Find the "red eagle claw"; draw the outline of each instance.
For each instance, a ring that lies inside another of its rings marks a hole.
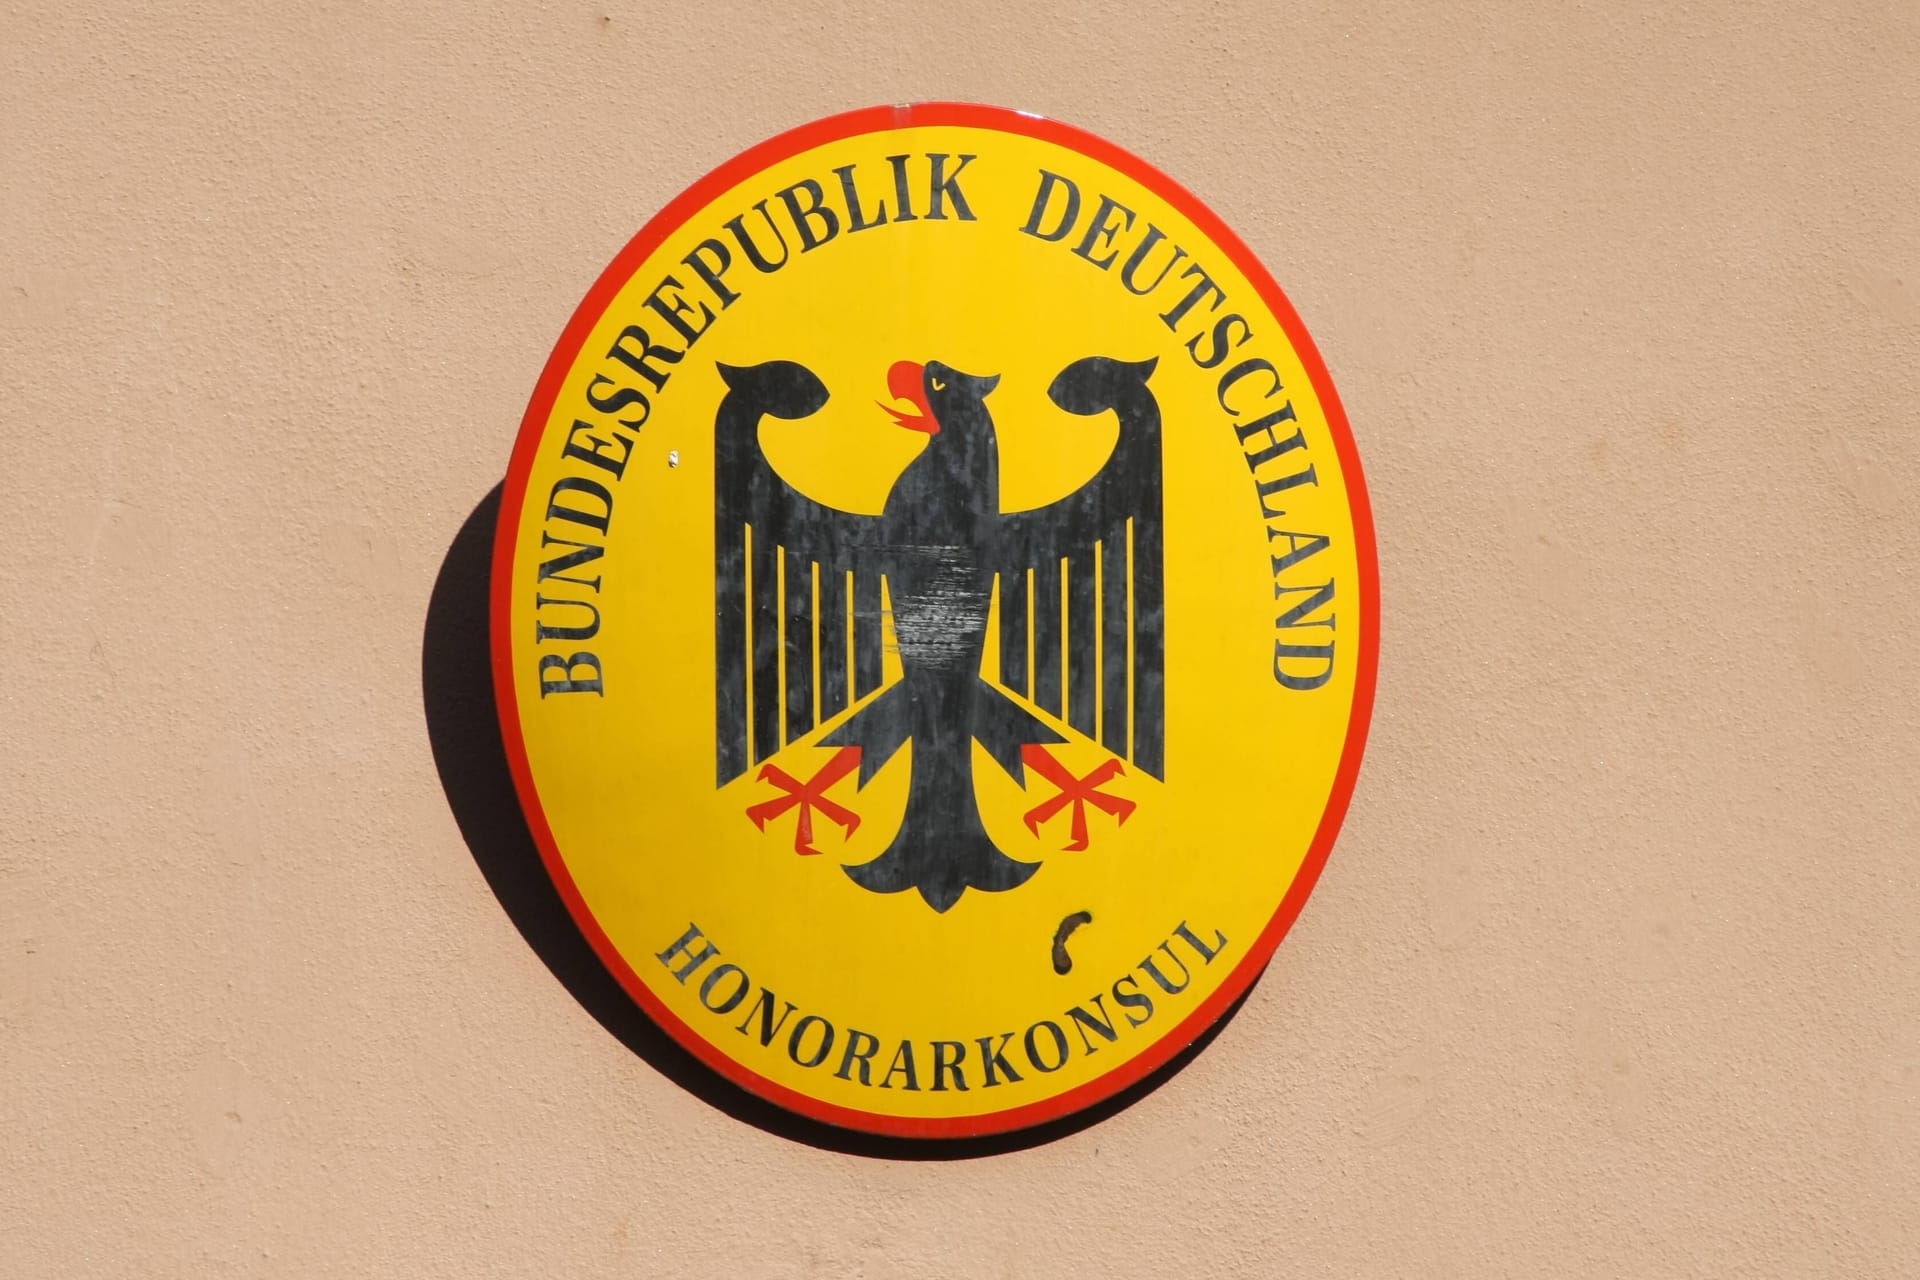
[[[1100,791],[1101,787],[1125,772],[1120,760],[1111,758],[1081,778],[1077,778],[1040,744],[1027,744],[1022,747],[1022,763],[1059,788],[1059,794],[1026,812],[1022,819],[1037,838],[1040,824],[1072,805],[1071,840],[1064,851],[1085,851],[1090,843],[1085,806],[1091,804],[1124,823],[1137,806],[1132,800]]]
[[[844,836],[851,837],[860,825],[861,818],[848,808],[826,798],[825,792],[859,765],[862,753],[860,747],[843,747],[810,779],[803,783],[775,765],[764,765],[758,775],[758,780],[771,783],[785,794],[749,807],[744,813],[763,832],[768,821],[798,806],[794,850],[804,856],[818,856],[822,851],[812,846],[814,810],[842,828]]]

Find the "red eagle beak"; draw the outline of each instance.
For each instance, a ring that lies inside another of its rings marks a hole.
[[[892,407],[883,402],[877,402],[901,427],[930,435],[937,434],[940,429],[925,396],[925,369],[922,363],[902,360],[895,363],[889,369],[887,380],[889,392],[897,400],[905,401],[912,405],[915,413]]]

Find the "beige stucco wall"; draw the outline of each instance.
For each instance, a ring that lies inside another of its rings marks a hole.
[[[1920,1275],[1920,592],[1920,433],[1920,5],[1887,3],[1105,5],[823,3],[800,15],[738,4],[101,4],[0,2],[0,757],[0,1274],[10,1276]],[[1373,741],[1345,832],[1314,897],[1265,978],[1205,1054],[1132,1106],[1042,1144],[959,1162],[890,1160],[769,1130],[662,1049],[550,930],[484,755],[476,583],[487,509],[536,374],[584,288],[646,217],[707,168],[772,132],[842,108],[928,96],[987,100],[1061,116],[1144,154],[1207,199],[1271,266],[1315,334],[1346,402],[1371,480],[1383,566],[1384,643]]]

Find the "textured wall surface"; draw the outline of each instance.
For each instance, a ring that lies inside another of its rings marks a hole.
[[[1912,3],[1170,3],[733,5],[0,3],[0,778],[0,1273],[9,1276],[1920,1275],[1920,516],[1920,7]],[[771,1128],[659,1047],[552,929],[487,761],[477,582],[493,488],[541,364],[588,283],[648,215],[711,166],[777,130],[848,107],[919,98],[975,98],[1063,117],[1137,151],[1197,191],[1256,249],[1291,295],[1331,366],[1370,474],[1382,559],[1384,639],[1374,735],[1348,823],[1317,892],[1265,977],[1209,1049],[1134,1105],[1047,1142],[959,1161],[910,1161]]]

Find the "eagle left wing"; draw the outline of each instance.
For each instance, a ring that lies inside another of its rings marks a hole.
[[[715,427],[716,778],[721,786],[818,728],[882,682],[880,576],[859,563],[879,520],[822,504],[791,486],[771,465],[761,447],[758,429],[765,418],[808,419],[826,403],[829,393],[816,375],[796,362],[774,361],[748,367],[718,366],[728,390],[717,412]],[[812,687],[817,665],[820,688]]]
[[[1001,682],[1155,778],[1164,778],[1164,571],[1162,499],[1162,426],[1158,404],[1147,384],[1156,361],[1132,362],[1089,356],[1070,365],[1053,380],[1048,395],[1062,410],[1085,417],[1113,411],[1119,419],[1119,436],[1107,463],[1084,487],[1046,507],[1003,515],[994,523],[986,556],[999,573]]]

